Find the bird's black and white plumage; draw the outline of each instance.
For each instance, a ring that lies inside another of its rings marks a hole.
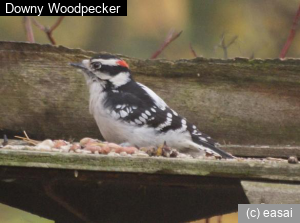
[[[199,131],[196,126],[190,123],[183,117],[179,115],[173,110],[156,94],[152,90],[140,83],[134,81],[128,66],[126,62],[114,56],[105,54],[101,54],[88,60],[83,60],[82,63],[72,64],[70,65],[80,68],[84,73],[90,93],[90,113],[94,116],[101,133],[106,140],[117,143],[122,143],[126,142],[132,145],[141,147],[146,146],[157,146],[161,145],[165,142],[170,146],[175,148],[184,153],[188,153],[194,156],[198,156],[205,153],[220,156],[224,158],[232,158],[232,156],[218,148],[214,140],[205,134]]]

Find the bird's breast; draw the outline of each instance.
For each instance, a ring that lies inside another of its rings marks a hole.
[[[106,99],[107,95],[108,94],[104,91],[103,90],[103,86],[100,84],[96,82],[90,85],[90,94],[89,109],[90,113],[95,116],[96,112],[98,114],[96,115],[102,114],[104,115],[105,110],[104,103]]]

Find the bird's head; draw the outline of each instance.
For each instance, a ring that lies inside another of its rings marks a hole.
[[[119,58],[112,55],[104,54],[100,54],[90,59],[86,59],[79,63],[71,63],[71,65],[82,70],[84,73],[87,81],[93,81],[110,82],[113,86],[118,87],[123,85],[127,83],[131,80],[131,76],[128,64],[123,60]]]

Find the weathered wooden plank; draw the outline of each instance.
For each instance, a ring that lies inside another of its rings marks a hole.
[[[88,155],[67,153],[69,154],[50,152],[38,152],[19,150],[21,151],[6,150],[0,149],[0,166],[30,167],[43,168],[73,169],[78,170],[103,171],[114,172],[142,173],[153,174],[184,175],[188,175],[220,177],[248,179],[254,179],[290,181],[300,181],[300,164],[289,164],[286,162],[262,161],[246,161],[234,160],[230,161],[222,160],[177,159],[165,158],[157,158],[153,157],[149,158],[125,157],[114,157],[103,155]]]
[[[221,148],[226,151],[236,156],[243,157],[271,157],[284,158],[288,158],[292,156],[300,157],[300,147],[298,146],[265,146],[235,145],[222,145]]]
[[[300,145],[300,64],[298,59],[278,60],[250,60],[238,58],[230,60],[209,59],[199,58],[188,60],[169,61],[165,60],[142,60],[121,56],[128,61],[136,79],[152,88],[167,101],[169,105],[193,122],[203,131],[220,141],[233,144],[292,145]],[[93,52],[88,52],[47,45],[7,42],[0,42],[0,127],[1,133],[6,132],[11,136],[17,132],[25,129],[33,138],[72,138],[79,139],[87,136],[99,138],[99,132],[93,119],[88,112],[88,93],[82,75],[67,64],[97,54]]]
[[[250,203],[253,204],[259,204],[263,203],[268,204],[300,204],[300,185],[299,183],[295,184],[283,183],[265,182],[245,181],[241,181],[241,183],[248,198]]]

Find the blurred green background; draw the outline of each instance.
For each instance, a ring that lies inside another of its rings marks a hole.
[[[221,1],[213,0],[147,0],[143,1],[133,0],[128,0],[128,17],[66,17],[62,23],[53,33],[57,44],[73,48],[82,48],[87,50],[112,52],[140,58],[148,58],[159,48],[169,31],[173,28],[177,31],[183,30],[182,35],[167,48],[160,56],[167,59],[193,58],[189,46],[190,42],[199,56],[223,58],[223,52],[221,48],[214,49],[219,44],[221,36],[225,32],[225,41],[230,41],[234,36],[238,37],[236,41],[228,50],[229,57],[277,58],[289,34],[293,19],[299,6],[299,0],[266,0],[262,1],[256,0],[225,0]],[[0,40],[26,41],[22,17],[0,17]],[[296,35],[287,57],[300,57],[300,35]],[[49,43],[44,32],[33,26],[36,43]],[[50,26],[56,21],[58,17],[35,17],[41,24]]]
[[[0,204],[0,222],[3,223],[54,223],[54,221],[48,220],[32,214],[19,210],[15,208],[10,207],[2,204]]]
[[[117,53],[139,58],[149,58],[160,46],[170,30],[183,31],[182,35],[167,48],[163,52],[159,57],[171,59],[193,58],[189,45],[191,44],[199,56],[220,58],[224,57],[222,49],[216,46],[220,43],[221,37],[224,33],[225,42],[229,42],[233,37],[238,36],[235,42],[228,50],[229,57],[277,58],[288,36],[297,10],[299,6],[299,0],[266,0],[262,1],[256,0],[184,0],[146,0],[142,1],[134,0],[128,0],[128,17],[66,17],[58,28],[54,31],[53,35],[58,45],[63,45],[72,48],[81,48],[87,50]],[[0,17],[0,40],[13,41],[26,41],[26,35],[24,30],[23,17]],[[0,221],[4,223],[45,223],[52,222],[13,208],[0,204]],[[287,57],[300,57],[300,35],[296,35]],[[43,32],[33,25],[34,36],[37,43],[50,43]],[[34,17],[43,25],[50,26],[55,23],[58,17]],[[237,213],[224,216],[222,222],[237,222]],[[214,217],[210,222],[218,222]]]

